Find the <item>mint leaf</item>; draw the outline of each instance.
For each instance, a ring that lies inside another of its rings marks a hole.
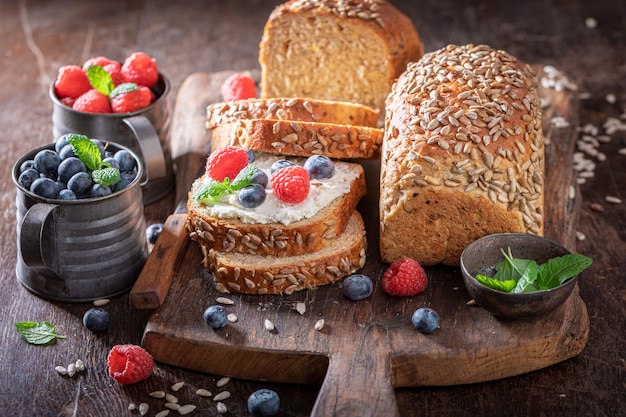
[[[508,249],[508,253],[501,249],[501,251],[505,259],[501,263],[496,266],[496,275],[493,277],[502,280],[513,280],[518,281],[523,274],[527,267],[530,260],[514,258],[509,247]]]
[[[549,259],[548,261],[540,266],[538,276],[537,283],[538,289],[549,289],[554,288],[560,285],[566,280],[575,276],[584,270],[592,264],[592,259],[583,255],[577,254],[568,254],[563,256]]]
[[[18,322],[14,323],[17,330],[29,344],[44,345],[54,344],[59,337],[63,339],[66,337],[56,334],[56,328],[50,323],[45,321],[35,322],[26,321],[22,322]]]
[[[92,177],[95,182],[103,186],[111,186],[115,184],[120,181],[121,177],[120,171],[116,168],[110,167],[103,167],[105,168],[94,170],[92,173]]]
[[[535,260],[528,262],[526,269],[524,270],[515,287],[511,292],[514,293],[518,293],[534,291],[536,290],[535,284],[537,277],[539,268]]]
[[[224,182],[212,181],[199,187],[194,194],[193,198],[207,204],[211,204],[218,201],[225,195],[229,192],[230,183],[227,178]]]
[[[102,163],[102,159],[100,151],[97,145],[90,140],[87,136],[76,134],[68,134],[68,142],[72,147],[74,152],[83,163],[91,170],[99,169]]]
[[[107,96],[114,90],[115,86],[112,79],[111,75],[104,70],[104,68],[98,65],[90,65],[87,70],[87,76],[92,87],[102,94]]]
[[[477,281],[486,286],[493,289],[504,292],[510,292],[516,285],[516,280],[500,280],[483,275],[479,274],[476,277]]]
[[[135,83],[122,83],[116,87],[108,94],[109,98],[112,98],[118,95],[119,95],[133,91],[137,90],[138,88],[137,84]]]
[[[231,184],[231,190],[234,191],[239,190],[245,187],[250,184],[252,178],[258,169],[255,165],[248,165],[242,169],[238,174]]]

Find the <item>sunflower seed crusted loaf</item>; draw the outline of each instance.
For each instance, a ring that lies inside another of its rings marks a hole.
[[[322,99],[355,102],[383,111],[386,98],[395,79],[405,68],[407,64],[420,58],[423,52],[423,46],[410,19],[387,1],[381,0],[292,0],[276,7],[268,18],[260,44],[259,60],[261,68],[261,97],[312,97]]]
[[[276,98],[256,99],[245,99],[211,104],[207,108],[207,129],[214,129],[220,124],[233,122],[240,119],[261,119],[292,120],[327,123],[346,124],[362,126],[377,127],[380,111],[355,103],[303,98]]]
[[[257,255],[218,251],[203,245],[204,267],[212,272],[217,283],[216,290],[223,293],[233,292],[259,294],[290,294],[295,291],[313,288],[331,283],[357,271],[364,266],[366,254],[366,239],[363,221],[359,213],[354,211],[343,234],[332,240],[323,248],[318,251],[307,254],[280,258]]]
[[[216,126],[211,132],[212,150],[231,145],[239,146],[257,151],[297,156],[308,156],[319,154],[338,159],[365,159],[378,158],[383,136],[383,129],[353,125],[289,120],[259,119],[241,119],[230,123],[223,123]]]
[[[540,101],[537,93],[535,76],[531,68],[506,52],[483,45],[449,46],[425,55],[419,62],[409,64],[406,71],[400,76],[388,98],[385,119],[385,131],[381,159],[380,206],[380,248],[382,261],[389,262],[405,257],[411,257],[426,265],[439,264],[458,265],[461,252],[472,241],[484,235],[499,232],[524,232],[543,235],[544,173],[544,140],[542,130]]]

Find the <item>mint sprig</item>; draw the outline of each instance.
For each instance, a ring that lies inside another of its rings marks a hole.
[[[30,321],[14,322],[16,329],[28,343],[38,345],[47,345],[54,344],[57,339],[65,339],[65,336],[59,335],[57,334],[55,326],[46,321],[32,322]]]
[[[504,259],[495,268],[496,272],[493,277],[477,274],[476,279],[483,285],[503,292],[522,293],[556,288],[570,278],[574,277],[591,265],[593,259],[579,254],[568,254],[563,256],[552,258],[540,265],[533,260],[514,258],[509,247],[507,252],[501,249]]]
[[[108,96],[115,88],[113,80],[110,74],[102,67],[98,65],[90,65],[87,70],[86,74],[92,87],[102,94]]]
[[[68,134],[68,142],[72,147],[74,152],[78,157],[92,173],[91,173],[93,181],[103,186],[111,186],[120,181],[121,175],[118,169],[111,166],[108,162],[103,162],[100,150],[97,145],[86,136],[78,134]]]
[[[254,165],[248,165],[241,170],[232,182],[228,177],[221,181],[213,180],[199,187],[194,193],[193,198],[206,204],[210,205],[219,201],[226,195],[235,193],[239,190],[244,188],[250,184],[253,177],[258,168]]]

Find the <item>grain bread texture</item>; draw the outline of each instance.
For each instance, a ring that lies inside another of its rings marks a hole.
[[[327,123],[344,124],[362,126],[377,127],[380,112],[375,109],[355,103],[313,99],[296,97],[292,98],[281,98],[264,99],[258,98],[237,100],[210,104],[207,108],[207,128],[211,130],[224,123],[228,123],[243,119],[269,119]]]
[[[319,154],[338,159],[377,159],[380,155],[380,148],[383,138],[383,130],[371,127],[341,124],[287,120],[263,119],[241,119],[233,122],[220,124],[211,130],[211,145],[213,150],[226,146],[238,146],[257,151],[296,156],[308,156]]]
[[[259,59],[261,70],[261,97],[312,97],[322,99],[355,102],[383,111],[386,98],[395,79],[406,67],[407,63],[418,60],[422,56],[423,47],[418,34],[410,19],[390,3],[383,0],[356,0],[352,1],[320,0],[292,0],[276,7],[268,18],[260,44]]]
[[[427,54],[420,61],[410,64],[398,80],[388,98],[385,119],[385,136],[382,148],[380,194],[380,252],[383,261],[390,262],[405,257],[411,257],[426,265],[439,264],[458,265],[461,252],[472,241],[484,235],[500,232],[522,232],[543,235],[544,178],[545,166],[540,100],[537,93],[535,76],[531,68],[506,52],[483,45],[449,46]]]
[[[223,293],[233,292],[255,294],[290,294],[299,290],[310,289],[331,283],[357,271],[364,266],[366,257],[366,239],[363,221],[359,213],[354,211],[343,234],[329,241],[326,246],[318,251],[307,254],[280,258],[220,251],[202,245],[204,267],[212,272],[216,283],[216,290]]]
[[[359,164],[337,161],[334,164],[352,168],[356,175],[349,185],[349,191],[336,198],[328,205],[320,209],[314,216],[285,224],[279,222],[269,223],[254,223],[236,218],[221,218],[210,214],[204,204],[192,198],[202,180],[195,181],[189,194],[188,203],[187,231],[191,239],[203,246],[227,253],[244,253],[262,256],[289,257],[319,251],[330,244],[345,231],[349,220],[356,208],[358,201],[367,193],[363,168]]]

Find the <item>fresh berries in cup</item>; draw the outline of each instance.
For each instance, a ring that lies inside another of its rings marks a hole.
[[[353,274],[343,279],[342,288],[343,294],[349,299],[355,301],[363,300],[369,297],[373,290],[373,283],[370,277],[362,274]]]
[[[234,73],[225,80],[221,87],[221,93],[225,101],[229,101],[242,99],[255,98],[257,94],[255,80],[247,73]]]
[[[70,98],[77,98],[92,88],[92,87],[85,73],[80,66],[73,65],[67,65],[59,68],[58,70],[57,77],[54,83],[54,90],[56,95],[59,99]]]
[[[84,327],[91,331],[95,333],[99,333],[107,331],[109,327],[111,322],[111,318],[109,313],[105,310],[100,308],[95,307],[86,311],[83,316],[83,323]]]
[[[107,357],[109,375],[116,381],[121,384],[132,384],[146,379],[153,373],[154,363],[152,356],[140,346],[130,344],[114,345]]]
[[[277,415],[280,407],[280,399],[278,395],[275,391],[268,389],[260,389],[251,394],[248,398],[247,405],[249,411],[253,417],[271,417]]]
[[[248,165],[248,154],[243,148],[235,146],[227,146],[218,149],[210,154],[207,159],[206,168],[206,175],[217,181],[224,181],[225,178],[229,178],[230,181],[234,180],[239,172]]]
[[[206,323],[213,329],[217,329],[225,327],[228,323],[227,313],[224,307],[220,305],[212,305],[207,308],[203,313],[203,317]]]
[[[421,265],[416,261],[409,258],[395,261],[390,266],[385,272],[382,279],[383,290],[391,295],[398,296],[412,296],[423,292],[426,288],[428,284],[427,276]]]
[[[298,165],[294,165],[279,169],[271,175],[270,181],[272,189],[279,200],[291,204],[297,204],[303,202],[308,196],[310,189],[310,180],[308,172],[304,167]]]
[[[434,310],[430,308],[423,307],[416,310],[412,315],[411,321],[413,326],[419,331],[423,333],[428,334],[432,333],[439,327],[440,323],[440,317],[438,313]]]
[[[314,155],[307,158],[303,166],[309,173],[310,179],[329,179],[334,175],[335,169],[334,163],[331,159],[324,155]]]

